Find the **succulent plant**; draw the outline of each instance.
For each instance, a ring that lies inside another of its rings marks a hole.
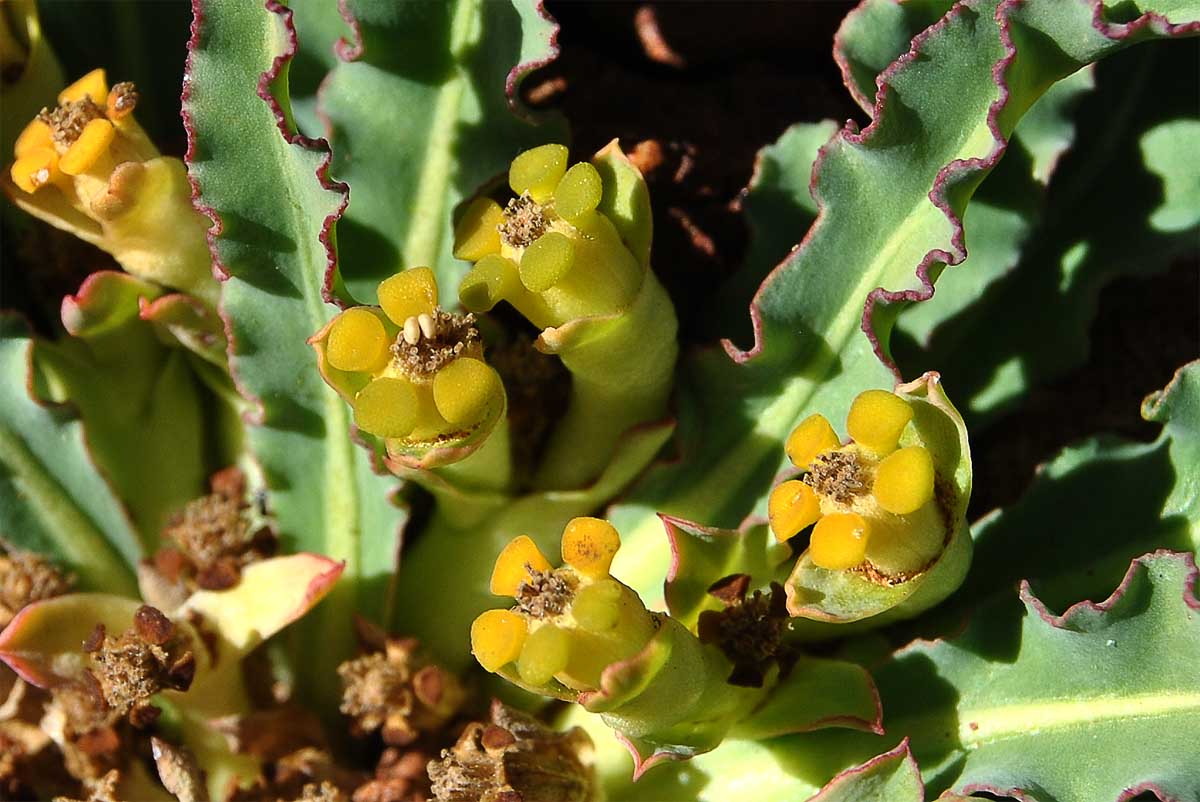
[[[0,6],[6,251],[4,283],[23,313],[0,316],[0,730],[0,798],[565,802],[608,800],[888,800],[1011,798],[1056,802],[1199,799],[1200,666],[1195,557],[1200,521],[1200,363],[1188,362],[1140,411],[1162,431],[1152,443],[1101,437],[1068,447],[996,511],[979,506],[1008,466],[997,456],[997,427],[1085,357],[1096,289],[1118,270],[1145,275],[1196,249],[1200,125],[1193,102],[1195,45],[1180,40],[1200,33],[1196,0],[863,0],[843,19],[833,57],[866,124],[801,121],[763,149],[737,206],[752,234],[741,269],[716,281],[655,234],[655,224],[677,218],[698,248],[712,239],[663,199],[662,144],[617,140],[535,100],[533,81],[571,46],[542,2],[193,0],[183,75],[121,5],[13,2]],[[680,67],[646,5],[636,23],[651,59]],[[186,154],[172,152],[173,85],[180,84]],[[164,3],[145,13],[177,33],[187,11]],[[608,143],[594,154],[568,144],[568,117],[580,142]],[[121,42],[70,34],[118,29]]]

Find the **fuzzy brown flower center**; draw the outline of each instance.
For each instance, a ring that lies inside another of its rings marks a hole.
[[[37,117],[50,127],[52,138],[57,145],[65,148],[69,147],[77,141],[88,123],[92,120],[105,117],[105,110],[86,96],[78,100],[64,103],[51,110],[43,108]]]
[[[866,492],[869,487],[869,475],[858,454],[852,451],[830,451],[818,455],[812,462],[811,470],[803,479],[818,495],[833,499],[841,504],[850,503],[857,496]]]
[[[531,617],[540,619],[562,614],[575,596],[576,581],[570,572],[561,570],[541,571],[527,564],[529,579],[521,583],[516,594],[517,608]]]
[[[391,347],[396,367],[415,380],[426,380],[480,341],[474,315],[451,313],[437,307],[429,317],[430,321],[411,342],[402,334]]]
[[[504,220],[499,227],[502,240],[512,248],[525,248],[544,234],[548,227],[548,220],[542,207],[526,193],[509,201],[504,211]]]

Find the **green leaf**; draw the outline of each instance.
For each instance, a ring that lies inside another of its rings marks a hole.
[[[763,514],[772,479],[785,468],[781,440],[802,416],[817,412],[836,419],[857,392],[868,387],[891,386],[891,375],[872,357],[873,345],[860,328],[865,315],[880,346],[885,347],[896,308],[883,309],[887,302],[925,297],[944,263],[964,258],[959,219],[978,184],[1002,156],[1004,139],[1037,98],[1056,82],[1085,65],[1153,34],[1152,28],[1093,23],[1091,9],[1082,4],[1031,0],[1019,6],[979,0],[960,4],[917,41],[917,55],[897,61],[883,76],[887,88],[872,126],[860,134],[851,124],[825,146],[814,173],[814,192],[821,214],[799,249],[770,275],[758,292],[752,312],[757,340],[750,352],[702,353],[683,365],[679,387],[682,461],[652,471],[636,491],[611,516],[629,547],[618,554],[612,571],[653,605],[668,556],[654,515],[658,512],[722,527],[735,527],[747,514]],[[948,393],[956,395],[955,375],[945,373]],[[1181,36],[1190,30],[1160,26],[1156,30]]]
[[[971,603],[1006,591],[1020,579],[1030,579],[1044,601],[1057,606],[1105,592],[1120,579],[1131,559],[1143,553],[1164,548],[1188,552],[1200,548],[1200,361],[1183,367],[1166,389],[1149,397],[1143,407],[1143,417],[1164,423],[1160,436],[1151,443],[1124,442],[1107,436],[1069,447],[1040,470],[1032,486],[1016,504],[988,516],[974,526],[977,560],[965,584],[964,602]],[[1077,537],[1045,537],[1046,531],[1084,532],[1085,549]]]
[[[566,139],[561,121],[538,129],[512,114],[520,81],[529,71],[557,56],[557,25],[546,16],[541,3],[461,0],[445,3],[396,3],[389,0],[348,0],[346,10],[356,22],[354,39],[338,52],[342,59],[325,78],[320,107],[329,119],[334,156],[333,174],[353,186],[353,198],[339,229],[340,277],[351,297],[362,303],[374,303],[377,283],[402,268],[428,266],[434,269],[444,293],[449,297],[468,265],[452,258],[452,214],[457,206],[506,168],[513,155],[532,145]]]
[[[76,412],[68,407],[46,402],[34,395],[33,344],[26,326],[14,316],[0,316],[0,476],[0,530],[15,546],[51,556],[76,575],[82,589],[100,589],[132,595],[137,589],[131,569],[140,556],[139,538],[125,510],[93,462]]]
[[[808,802],[921,802],[925,799],[924,788],[918,768],[905,742],[894,749],[876,757],[863,764],[841,772],[826,785]]]
[[[249,445],[258,460],[286,548],[310,551],[348,562],[343,579],[321,610],[298,629],[312,641],[298,647],[308,655],[300,669],[308,678],[329,672],[352,649],[351,610],[378,620],[386,619],[388,584],[395,565],[398,529],[405,515],[388,498],[397,481],[373,473],[370,456],[351,441],[349,413],[343,401],[321,381],[307,338],[324,325],[336,310],[322,301],[326,268],[332,258],[332,226],[345,201],[345,188],[331,183],[325,173],[330,154],[324,144],[294,135],[288,114],[287,64],[294,47],[289,12],[270,2],[266,9],[253,3],[202,3],[190,52],[184,109],[191,140],[188,169],[199,195],[198,203],[214,221],[213,246],[217,266],[228,276],[222,286],[222,307],[231,334],[230,365],[240,391],[255,405],[249,420]],[[333,689],[325,681],[317,684],[316,698],[332,704]]]
[[[63,319],[69,336],[39,344],[36,357],[56,400],[68,401],[78,408],[95,462],[127,506],[140,533],[143,554],[154,552],[161,530],[175,512],[204,491],[206,476],[219,467],[206,465],[205,439],[212,432],[205,422],[204,408],[216,405],[191,369],[188,351],[163,344],[156,326],[141,318],[142,309],[164,298],[162,289],[124,273],[103,270],[88,277],[77,293],[63,299]]]
[[[942,276],[934,303],[919,305],[902,313],[894,343],[897,362],[907,370],[935,364],[954,384],[955,394],[971,427],[981,426],[1020,401],[1031,387],[1054,378],[1083,362],[1089,351],[1088,335],[1099,290],[1118,275],[1149,276],[1165,269],[1179,253],[1194,249],[1198,230],[1195,165],[1200,163],[1200,139],[1187,133],[1200,123],[1194,102],[1198,84],[1194,66],[1200,54],[1196,41],[1132,49],[1096,66],[1096,90],[1083,100],[1074,121],[1079,133],[1072,150],[1062,158],[1045,194],[1044,209],[1028,205],[1036,191],[1015,181],[991,187],[1015,154],[1010,152],[965,215],[971,257]]]

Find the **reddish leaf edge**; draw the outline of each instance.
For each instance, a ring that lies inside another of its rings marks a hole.
[[[862,764],[841,771],[825,784],[817,794],[809,798],[807,802],[822,802],[828,799],[829,794],[840,790],[840,786],[877,769],[884,764],[895,761],[908,764],[916,777],[921,790],[919,799],[924,799],[925,788],[917,763],[911,753],[909,738],[905,737],[898,746],[871,759]]]
[[[952,224],[951,251],[937,247],[927,252],[914,271],[919,287],[893,292],[880,287],[868,293],[860,325],[877,358],[902,381],[899,368],[888,354],[874,324],[876,305],[926,301],[934,295],[934,280],[929,274],[934,265],[955,266],[967,259],[962,214],[955,212],[946,198],[947,187],[971,173],[993,169],[1007,150],[1008,141],[999,129],[998,118],[1011,97],[1005,74],[1017,55],[1010,31],[1010,14],[1025,0],[1003,0],[996,10],[1005,55],[993,66],[993,78],[1000,94],[988,109],[987,124],[993,135],[993,149],[985,158],[955,159],[939,170],[928,197]],[[818,191],[817,180],[830,145],[839,139],[853,145],[863,145],[871,140],[889,103],[892,77],[918,58],[924,42],[936,35],[968,7],[961,1],[937,22],[913,38],[909,49],[875,78],[878,90],[869,125],[863,129],[850,119],[818,153],[810,178],[810,192],[818,207],[817,216],[799,244],[766,276],[748,307],[755,342],[749,350],[741,349],[729,339],[721,339],[721,346],[735,363],[744,364],[759,356],[765,348],[765,330],[761,309],[761,296],[788,267],[797,253],[805,249],[822,224],[827,203]],[[1128,23],[1113,23],[1105,21],[1102,0],[1077,0],[1091,5],[1093,26],[1102,36],[1115,41],[1127,39],[1147,28],[1162,36],[1173,37],[1200,33],[1200,22],[1172,23],[1156,12],[1148,12]],[[852,15],[868,1],[862,0]],[[856,90],[849,91],[858,100]]]

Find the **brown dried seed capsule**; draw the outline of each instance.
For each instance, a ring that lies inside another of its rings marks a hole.
[[[161,646],[167,643],[175,632],[174,624],[160,611],[150,605],[143,605],[135,612],[134,621],[134,628],[138,635],[145,641],[152,644]]]

